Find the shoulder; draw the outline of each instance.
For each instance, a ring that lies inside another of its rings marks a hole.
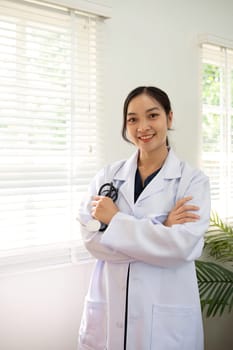
[[[170,159],[169,160],[170,164],[173,169],[177,166],[177,168],[179,168],[181,174],[181,178],[183,176],[192,176],[190,177],[197,176],[209,179],[208,178],[208,177],[200,168],[192,166],[188,161],[180,159],[176,154],[173,149],[170,149],[169,154]]]
[[[209,193],[210,187],[209,182],[209,178],[200,168],[192,166],[190,163],[184,160],[180,160],[173,151],[173,157],[172,155],[173,160],[170,164],[169,169],[175,169],[175,174],[174,178],[176,178],[176,200],[185,197],[183,196],[191,195],[196,197],[201,196],[209,197]]]
[[[209,180],[209,178],[200,168],[196,167],[195,167],[191,165],[186,161],[181,161],[181,163],[182,175],[185,177],[189,177],[192,179],[200,180],[207,181]]]
[[[180,163],[181,175],[180,179],[179,186],[187,190],[191,188],[196,188],[197,191],[202,188],[209,189],[210,185],[209,182],[209,178],[200,168],[192,166],[189,162],[181,160]]]
[[[179,189],[184,191],[193,186],[198,187],[203,185],[207,187],[209,186],[209,178],[200,168],[192,166],[189,162],[180,159],[175,153],[172,149],[170,149],[167,164],[166,163],[165,177],[169,179],[176,179],[179,185]]]
[[[119,160],[105,166],[104,171],[106,176],[110,176],[111,177],[115,176],[116,173],[124,166],[127,161],[126,159],[122,160]]]
[[[118,180],[125,180],[127,177],[132,175],[132,172],[136,170],[137,164],[138,154],[138,150],[136,150],[129,158],[116,161],[112,163],[105,166],[101,171],[102,176],[106,175],[105,176],[105,180],[108,181],[112,181],[113,179]]]
[[[119,160],[112,163],[106,165],[98,171],[94,178],[93,177],[92,184],[93,182],[97,185],[95,186],[99,186],[103,184],[104,183],[111,182],[113,179],[116,173],[124,166],[127,161],[128,160]]]

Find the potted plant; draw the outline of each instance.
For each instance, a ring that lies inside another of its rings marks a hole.
[[[217,315],[221,316],[225,312],[231,312],[233,305],[233,229],[231,225],[222,221],[216,213],[212,213],[209,228],[205,235],[205,241],[203,258],[196,261],[196,268],[201,304],[203,313],[205,313],[206,317],[213,317]]]

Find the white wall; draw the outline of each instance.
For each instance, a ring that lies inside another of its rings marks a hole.
[[[85,291],[88,284],[92,264],[86,263],[85,265],[65,266],[59,268],[15,274],[0,277],[0,350],[75,350],[77,347],[77,337],[83,300]]]
[[[206,33],[233,40],[233,27],[232,22],[233,0],[112,0],[112,19],[106,20],[107,34],[106,40],[107,53],[105,61],[105,89],[104,100],[106,132],[103,136],[106,147],[105,156],[106,162],[128,156],[133,149],[120,139],[123,100],[128,92],[137,85],[146,84],[156,85],[167,91],[172,101],[175,119],[175,130],[172,135],[174,146],[180,156],[198,165],[198,143],[199,139],[198,126],[199,98],[198,63],[198,34]],[[0,350],[75,350],[77,333],[83,299],[89,278],[91,264],[77,265],[0,277]],[[232,317],[228,315],[218,320],[209,320],[205,323],[207,343],[206,350],[229,350],[233,348]]]
[[[193,164],[197,164],[198,136],[199,92],[199,63],[198,34],[208,33],[233,40],[233,27],[232,23],[233,7],[233,0],[124,0],[113,0],[113,18],[107,21],[108,37],[107,35],[108,51],[106,62],[106,93],[105,97],[106,111],[106,116],[108,120],[108,143],[115,146],[107,148],[106,154],[109,161],[113,158],[119,159],[119,155],[124,157],[126,147],[124,143],[120,141],[118,131],[121,126],[123,100],[131,89],[139,85],[157,85],[166,91],[170,97],[174,111],[175,127],[172,137],[175,141],[175,147],[178,153]]]

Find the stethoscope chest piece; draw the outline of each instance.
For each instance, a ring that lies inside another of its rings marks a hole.
[[[92,219],[88,221],[85,226],[86,226],[86,229],[90,232],[92,232],[99,231],[101,227],[101,223],[97,220],[96,219]]]

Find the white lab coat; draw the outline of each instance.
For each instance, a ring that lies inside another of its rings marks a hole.
[[[199,297],[194,260],[201,256],[203,245],[203,236],[209,225],[210,202],[209,187],[209,180],[200,170],[194,169],[177,158],[171,148],[162,168],[155,178],[149,183],[134,204],[134,189],[135,173],[137,166],[137,151],[129,160],[117,162],[102,169],[91,182],[88,200],[84,200],[80,208],[79,215],[83,225],[91,218],[90,211],[90,196],[96,195],[101,185],[110,181],[119,189],[118,199],[116,203],[120,210],[113,218],[105,232],[90,232],[82,225],[82,232],[85,245],[94,257],[105,261],[108,314],[108,325],[107,350],[124,350],[124,330],[127,275],[129,264],[130,268],[128,293],[127,350],[203,350],[203,331]],[[200,207],[199,214],[201,219],[196,222],[166,227],[162,224],[168,214],[174,206],[177,200],[190,195],[194,198],[189,202]]]

